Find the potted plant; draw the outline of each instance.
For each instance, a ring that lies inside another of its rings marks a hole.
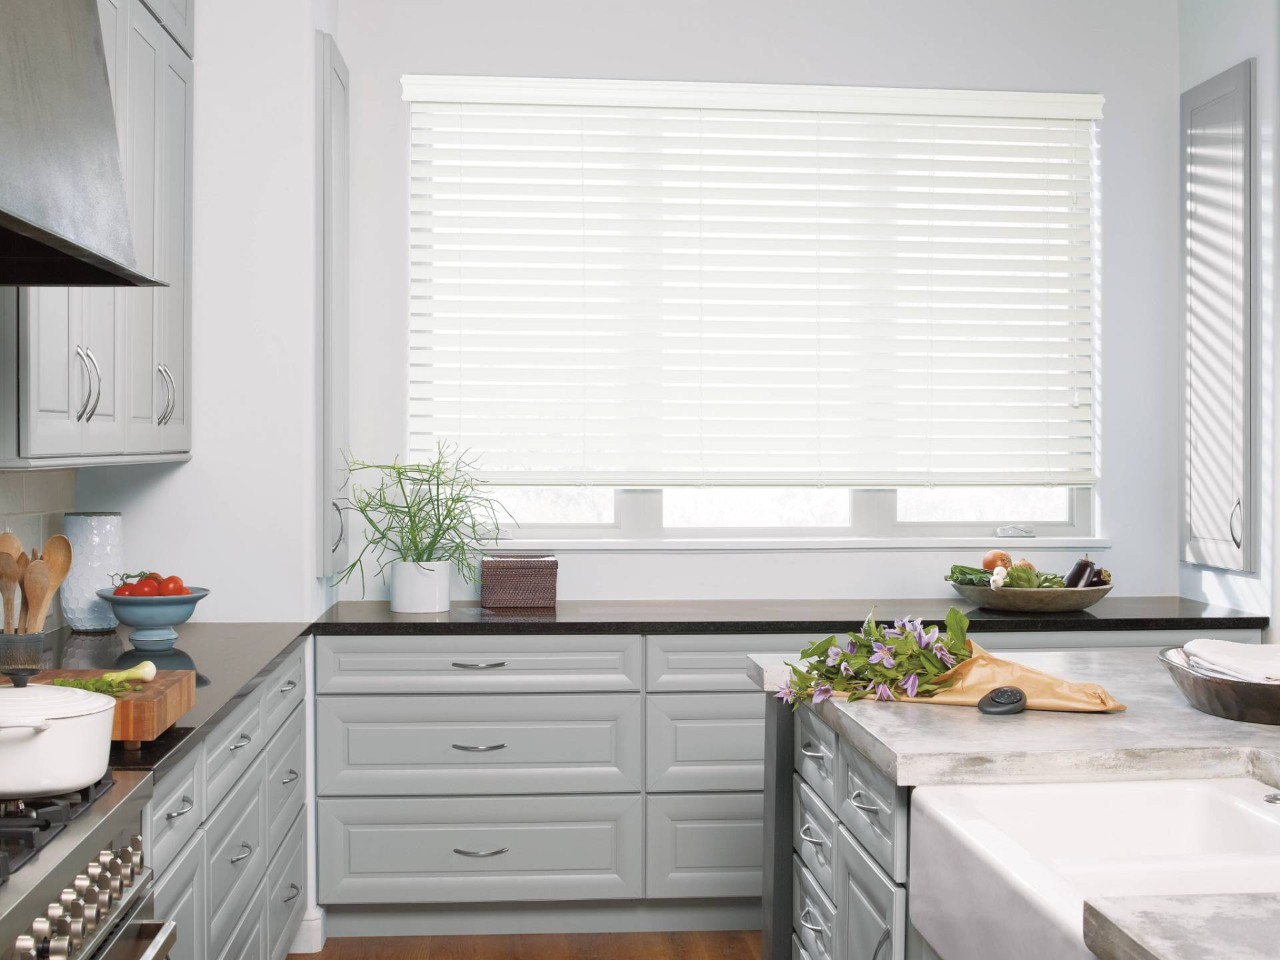
[[[376,574],[385,574],[389,584],[391,611],[407,613],[431,613],[449,610],[452,572],[455,567],[468,584],[477,578],[480,544],[497,540],[499,511],[506,513],[474,477],[474,464],[452,444],[440,442],[431,462],[375,464],[353,459],[347,465],[353,488],[344,508],[359,515],[366,522],[365,543],[351,564],[338,577],[344,583],[358,570],[364,585],[366,556],[377,564]]]

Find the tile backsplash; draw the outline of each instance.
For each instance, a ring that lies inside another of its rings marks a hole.
[[[71,470],[53,471],[0,471],[0,531],[10,531],[17,535],[28,549],[41,546],[50,535],[63,532],[63,514],[75,510],[75,472]],[[55,601],[51,608],[47,624],[49,629],[60,627],[63,623],[60,605]]]

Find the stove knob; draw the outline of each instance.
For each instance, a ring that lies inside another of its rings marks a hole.
[[[134,867],[129,850],[122,850],[119,857],[113,863],[118,862],[120,865],[120,871],[123,881],[125,887],[131,886],[137,872]]]
[[[93,895],[96,899],[100,912],[104,917],[119,894],[112,894],[109,875],[102,871],[98,877]]]
[[[79,895],[75,889],[69,887],[62,890],[59,896],[59,903],[65,911],[69,913],[73,905],[79,902]]]
[[[107,869],[110,880],[110,887],[114,896],[119,897],[125,889],[131,886],[132,880],[131,871],[117,858],[113,858]]]
[[[97,862],[104,868],[108,866],[111,860],[116,858],[115,852],[109,849],[105,849],[100,851],[97,858]]]
[[[30,935],[22,935],[16,939],[14,948],[17,960],[37,960],[37,943],[34,937]]]
[[[95,886],[104,870],[103,866],[97,863],[91,863],[86,868],[84,876],[87,876]]]
[[[46,917],[51,921],[55,921],[63,917],[65,913],[64,909],[60,903],[55,903],[48,906],[46,910]]]
[[[55,936],[49,942],[47,955],[50,960],[69,960],[73,953],[71,943],[69,938],[65,936]]]
[[[129,848],[129,858],[132,864],[135,873],[140,873],[145,865],[142,836],[136,834],[131,840]]]
[[[93,882],[87,874],[78,874],[73,881],[73,886],[74,890],[79,897],[84,898],[93,886]]]
[[[65,935],[69,938],[72,951],[78,951],[82,945],[86,934],[86,927],[83,919],[65,916],[57,921],[57,929],[59,933]]]
[[[78,908],[73,905],[72,912],[75,916],[77,908],[84,921],[86,932],[89,933],[96,929],[101,913],[98,903],[94,901],[80,903]]]
[[[33,921],[31,929],[33,934],[38,941],[45,940],[53,936],[54,930],[54,926],[53,921],[46,917],[38,917]]]

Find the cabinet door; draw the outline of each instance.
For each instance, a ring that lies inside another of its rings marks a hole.
[[[1225,569],[1248,571],[1254,567],[1257,524],[1252,503],[1252,200],[1252,61],[1248,61],[1182,94],[1182,153],[1183,232],[1184,388],[1184,561]]]
[[[169,955],[169,960],[206,960],[207,952],[206,931],[207,927],[206,904],[206,843],[203,831],[198,831],[183,853],[155,885],[155,917],[176,921],[179,933],[177,941]]]
[[[836,908],[835,955],[838,960],[905,960],[907,943],[907,896],[905,888],[894,884],[843,826],[837,828],[835,876],[835,902]]]
[[[189,57],[194,56],[194,14],[195,0],[144,0],[149,9]]]
[[[191,448],[190,390],[191,274],[192,96],[192,62],[171,39],[164,44],[165,61],[160,76],[159,105],[159,167],[157,179],[157,204],[160,227],[157,273],[169,286],[157,290],[158,358],[162,376],[167,380],[169,407],[161,425],[161,449],[180,453]]]
[[[21,386],[22,428],[20,432],[21,454],[27,457],[77,455],[81,450],[83,413],[92,397],[92,376],[79,341],[83,325],[83,291],[79,289],[53,288],[22,288],[19,293],[19,378]]]
[[[345,453],[348,447],[348,361],[348,71],[331,36],[322,33],[319,37],[321,119],[320,161],[322,182],[321,321],[323,407],[320,459],[321,480],[319,570],[321,577],[332,577],[346,566],[348,555],[346,526],[338,505],[345,492],[347,478]]]

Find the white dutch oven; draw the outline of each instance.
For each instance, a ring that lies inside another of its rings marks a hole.
[[[108,767],[115,702],[112,697],[79,689],[41,684],[32,684],[22,688],[0,687],[0,799],[42,797],[71,792],[90,785],[102,778]]]

